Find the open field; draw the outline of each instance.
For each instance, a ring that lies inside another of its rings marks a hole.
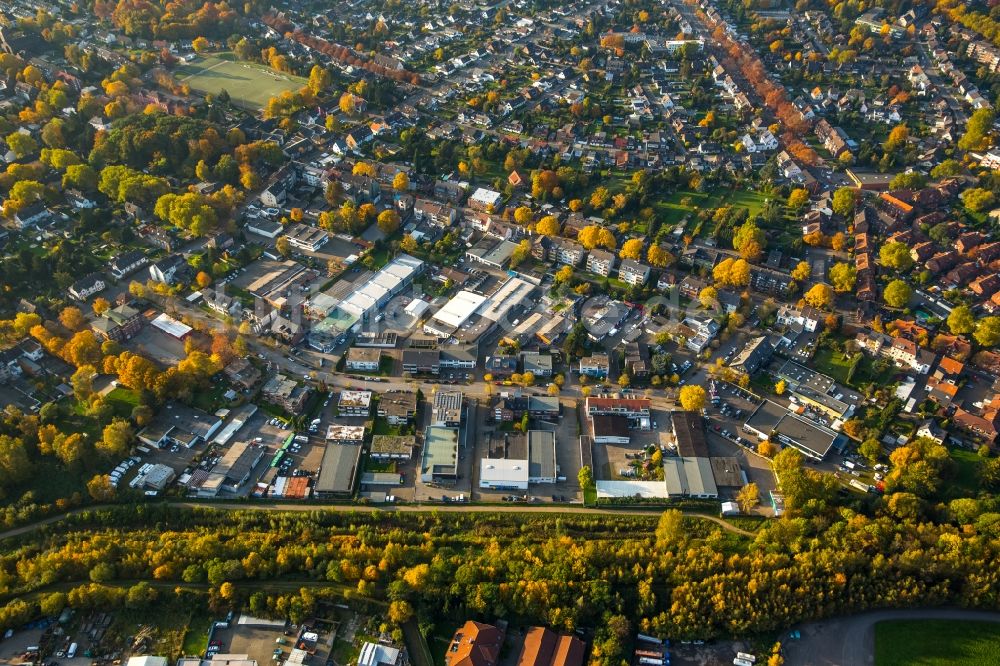
[[[217,94],[223,90],[227,91],[235,104],[252,109],[261,109],[269,99],[284,92],[297,90],[304,86],[306,81],[300,77],[279,72],[259,64],[233,60],[230,54],[200,56],[190,63],[179,66],[176,71],[177,78],[190,86],[193,91],[203,94]]]
[[[1000,641],[1000,623],[945,620],[896,620],[880,622],[875,626],[875,666],[931,666],[939,664],[953,666],[971,665],[982,666],[1000,665],[1000,654],[996,649]]]

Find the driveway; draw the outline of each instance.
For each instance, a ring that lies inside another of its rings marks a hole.
[[[868,666],[874,664],[874,627],[877,622],[888,620],[955,620],[1000,622],[1000,613],[954,609],[922,609],[918,610],[894,610],[876,611],[859,615],[806,624],[800,628],[802,636],[800,640],[790,640],[786,634],[781,636],[786,666]]]

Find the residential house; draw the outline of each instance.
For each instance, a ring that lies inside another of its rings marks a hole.
[[[141,311],[127,304],[122,304],[107,311],[91,323],[91,328],[102,340],[112,340],[120,343],[132,338],[142,327],[146,321]]]
[[[380,366],[382,355],[382,350],[378,348],[368,348],[352,347],[347,351],[345,363],[345,368],[349,370],[371,372],[377,372]]]
[[[296,414],[301,413],[312,391],[309,387],[299,385],[296,381],[278,373],[266,383],[262,389],[261,396],[264,401],[280,407],[290,414]]]
[[[104,290],[107,286],[101,274],[93,273],[74,282],[70,287],[68,291],[71,296],[78,300],[86,300],[91,296]]]
[[[632,286],[642,286],[648,281],[651,271],[649,266],[631,259],[626,259],[622,261],[618,274],[620,280]]]
[[[548,254],[549,261],[562,265],[578,266],[584,258],[586,251],[582,245],[575,241],[559,237],[549,238],[551,245]]]
[[[148,259],[144,253],[140,250],[132,250],[116,257],[110,262],[109,267],[112,275],[115,279],[120,280],[126,277],[148,263]]]
[[[497,666],[504,640],[504,634],[494,626],[469,620],[456,631],[445,654],[445,666]]]
[[[609,358],[607,354],[599,353],[601,354],[594,354],[590,356],[582,357],[579,362],[579,375],[602,380],[607,378],[609,373]]]
[[[590,251],[587,257],[586,264],[586,269],[593,273],[608,277],[615,264],[616,258],[614,253],[600,248],[595,248]]]
[[[889,347],[883,350],[884,355],[890,358],[899,366],[911,369],[921,374],[927,374],[935,356],[926,350],[922,349],[914,342],[905,338],[895,337]]]
[[[187,264],[182,255],[168,255],[151,265],[149,269],[150,277],[155,281],[167,284],[173,284],[179,273],[183,271]]]
[[[378,403],[377,412],[379,416],[385,418],[390,425],[403,425],[411,422],[415,419],[417,408],[417,393],[413,391],[395,390],[384,393]]]

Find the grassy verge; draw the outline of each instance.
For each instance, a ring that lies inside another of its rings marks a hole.
[[[888,621],[875,624],[875,666],[912,666],[916,664],[923,666],[1000,666],[1000,652],[996,648],[1000,643],[1000,623],[936,620],[918,620],[914,621]]]

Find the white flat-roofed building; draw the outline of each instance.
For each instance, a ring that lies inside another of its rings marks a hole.
[[[364,284],[339,304],[340,309],[363,320],[376,310],[383,307],[391,298],[399,293],[410,284],[415,277],[423,270],[424,261],[406,254],[400,254]]]
[[[357,666],[397,666],[400,662],[401,653],[399,649],[381,644],[366,642],[362,647],[357,660]]]
[[[365,417],[370,415],[372,395],[372,391],[365,391],[345,390],[340,393],[338,400],[338,411],[341,416],[361,416]]]
[[[485,296],[469,291],[463,291],[458,293],[441,308],[424,326],[424,332],[439,337],[448,337],[469,320],[479,307],[487,300]]]
[[[470,207],[477,210],[489,212],[496,212],[502,197],[501,193],[484,188],[479,188],[468,198],[467,205]]]
[[[483,458],[480,463],[479,487],[483,489],[506,490],[514,490],[527,491],[529,483],[529,462],[525,460],[494,458]]]
[[[536,286],[522,278],[512,277],[507,280],[490,296],[478,307],[477,312],[480,316],[495,322],[500,321],[512,309],[522,304],[531,294]]]
[[[314,252],[318,250],[329,241],[329,232],[319,228],[300,223],[293,226],[287,230],[286,236],[291,246],[300,250]]]
[[[338,424],[332,424],[328,426],[326,437],[327,443],[342,444],[356,444],[360,445],[364,442],[365,426],[358,426]]]
[[[179,340],[183,340],[194,330],[188,326],[164,313],[163,312],[150,322],[152,326],[173,337]]]

